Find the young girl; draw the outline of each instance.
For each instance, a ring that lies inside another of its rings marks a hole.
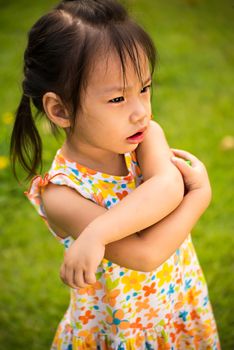
[[[155,49],[152,41],[142,28],[130,19],[122,6],[113,0],[79,0],[61,2],[55,9],[38,20],[30,31],[28,44],[24,58],[23,95],[17,111],[11,142],[11,152],[13,164],[18,160],[28,172],[29,176],[33,175],[41,161],[41,141],[32,116],[30,102],[42,113],[46,114],[53,128],[62,127],[66,134],[65,142],[57,152],[50,170],[44,177],[35,176],[26,194],[57,239],[65,245],[66,253],[61,269],[61,279],[72,287],[70,305],[57,330],[51,349],[220,349],[219,340],[204,278],[193,247],[189,233],[210,202],[211,192],[205,167],[197,158],[186,151],[170,150],[160,126],[151,119],[150,86],[155,63]],[[190,166],[181,158],[190,160]]]

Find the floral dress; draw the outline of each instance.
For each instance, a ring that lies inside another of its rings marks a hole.
[[[96,272],[96,284],[83,288],[70,290],[71,296],[69,306],[57,329],[52,345],[50,350],[82,350],[86,349],[109,350],[153,350],[162,349],[169,350],[197,349],[216,350],[220,348],[217,330],[208,295],[206,283],[191,240],[190,235],[170,258],[157,268],[150,272],[135,271],[116,264],[104,258],[101,262]],[[63,157],[58,149],[50,171],[43,177],[37,176],[33,179],[30,187],[26,195],[45,222],[52,233],[67,249],[73,242],[73,237],[62,239],[51,229],[47,221],[41,198],[42,191],[49,182],[59,185],[66,185],[77,191],[86,198],[108,209],[117,203],[144,181],[134,152],[124,154],[128,176],[115,176],[95,171]]]

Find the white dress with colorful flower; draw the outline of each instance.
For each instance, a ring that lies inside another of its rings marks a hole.
[[[118,265],[106,259],[102,259],[96,273],[97,282],[93,285],[85,288],[71,289],[71,297],[69,307],[59,325],[50,350],[79,350],[83,349],[112,350],[155,350],[159,349],[176,350],[191,349],[208,350],[219,350],[220,346],[215,322],[209,300],[206,283],[191,240],[190,235],[171,257],[155,270],[151,272],[142,272],[129,269]],[[44,220],[53,234],[67,249],[73,241],[72,237],[62,239],[49,227],[41,200],[41,193],[49,182],[59,185],[69,186],[86,198],[108,209],[112,207],[120,200],[142,183],[143,179],[136,158],[135,152],[125,154],[126,165],[129,172],[127,176],[114,176],[98,172],[66,159],[62,155],[59,149],[50,170],[43,178],[38,176],[33,179],[29,190],[26,195]]]

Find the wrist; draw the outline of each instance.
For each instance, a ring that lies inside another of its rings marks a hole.
[[[97,242],[101,243],[102,245],[106,245],[109,243],[108,238],[110,230],[105,224],[105,221],[102,220],[101,216],[94,220],[81,232],[80,237],[82,236],[82,239],[84,236],[86,240],[90,240],[90,242],[95,240]],[[113,233],[113,228],[112,231]]]
[[[188,192],[185,196],[186,198],[187,196],[190,198],[204,211],[209,205],[211,201],[212,197],[212,192],[210,186],[205,186],[200,188],[194,189]]]

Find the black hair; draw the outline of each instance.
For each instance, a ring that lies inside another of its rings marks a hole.
[[[87,86],[88,75],[100,50],[107,53],[114,49],[120,59],[123,75],[125,82],[125,66],[127,57],[129,57],[140,79],[141,73],[139,59],[139,49],[142,49],[148,59],[152,76],[156,60],[156,50],[152,40],[145,30],[131,19],[123,6],[115,0],[72,0],[61,2],[52,10],[40,18],[33,26],[28,34],[28,43],[24,55],[24,78],[22,84],[23,94],[18,107],[11,137],[10,152],[13,171],[16,177],[16,162],[18,161],[27,173],[29,178],[36,174],[36,170],[42,162],[42,142],[34,121],[31,109],[31,102],[36,108],[37,112],[35,116],[45,113],[42,100],[44,94],[50,91],[56,93],[68,109],[73,127],[75,122],[75,117],[81,106],[81,93]],[[53,133],[57,130],[55,125],[50,121]]]

